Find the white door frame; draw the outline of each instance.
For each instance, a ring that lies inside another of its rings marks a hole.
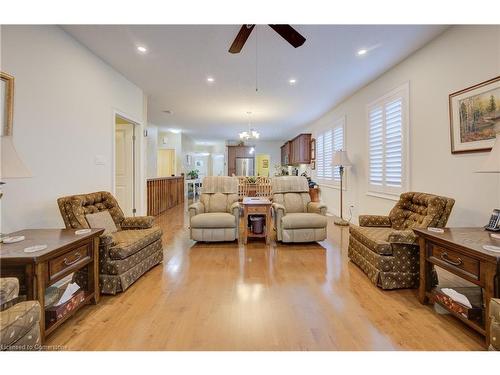
[[[112,143],[111,188],[113,195],[116,195],[116,146],[115,142],[116,126],[116,117],[120,117],[134,125],[134,133],[135,137],[134,146],[135,150],[134,155],[134,204],[135,212],[134,216],[139,215],[143,215],[145,211],[143,204],[145,196],[145,188],[143,182],[144,178],[143,177],[144,172],[142,167],[143,159],[142,155],[143,153],[143,146],[142,142],[143,126],[142,122],[132,116],[121,110],[113,109],[112,126]]]

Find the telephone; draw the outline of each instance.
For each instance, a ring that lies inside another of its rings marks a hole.
[[[489,222],[485,227],[486,230],[495,231],[500,231],[500,209],[494,209],[489,221]]]

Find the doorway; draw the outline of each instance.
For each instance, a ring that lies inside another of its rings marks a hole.
[[[157,173],[158,177],[168,177],[176,174],[176,164],[175,149],[159,149],[157,153]]]
[[[115,195],[119,205],[126,216],[133,216],[136,212],[135,204],[136,188],[136,162],[135,158],[136,150],[136,137],[135,133],[137,124],[118,115],[115,115]]]

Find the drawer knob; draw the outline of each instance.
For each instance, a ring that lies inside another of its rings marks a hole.
[[[72,260],[68,260],[68,258],[64,258],[63,263],[67,266],[69,266],[75,263],[79,260],[80,260],[82,255],[80,254],[82,253],[78,252],[75,254],[75,258]]]
[[[441,259],[447,263],[448,263],[455,266],[459,266],[463,264],[463,261],[459,256],[456,261],[450,259],[447,253],[448,252],[443,252],[440,257],[441,257]]]

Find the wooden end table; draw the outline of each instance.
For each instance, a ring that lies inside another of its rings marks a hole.
[[[269,199],[263,198],[244,197],[242,203],[243,207],[243,211],[244,229],[243,238],[244,244],[247,244],[249,238],[265,238],[266,244],[270,244],[270,238],[272,230],[271,206],[272,204]],[[263,215],[265,219],[264,229],[262,234],[253,233],[249,230],[248,225],[249,215]]]
[[[484,314],[484,325],[479,324],[447,309],[450,313],[481,334],[485,336],[487,347],[490,343],[489,324],[490,326],[489,303],[491,298],[497,298],[499,295],[500,253],[484,249],[483,245],[500,246],[500,240],[492,238],[489,232],[481,228],[445,228],[443,233],[432,232],[427,229],[413,229],[419,237],[420,253],[420,275],[419,300],[423,304],[433,300],[431,280],[432,265],[440,267],[455,275],[460,277],[482,288],[483,292]]]
[[[95,304],[99,302],[99,272],[98,268],[99,238],[105,229],[91,229],[89,233],[79,235],[75,235],[75,229],[32,229],[19,231],[11,234],[13,236],[26,236],[25,240],[17,243],[9,244],[0,243],[0,277],[15,277],[19,279],[20,287],[20,295],[25,295],[27,300],[38,300],[41,306],[40,326],[42,344],[45,338],[83,306],[91,302]],[[46,288],[72,273],[83,269],[86,268],[86,286],[80,288],[85,290],[84,300],[73,310],[64,317],[49,325],[45,321],[45,294]],[[24,249],[35,245],[47,245],[46,249],[28,254]]]

